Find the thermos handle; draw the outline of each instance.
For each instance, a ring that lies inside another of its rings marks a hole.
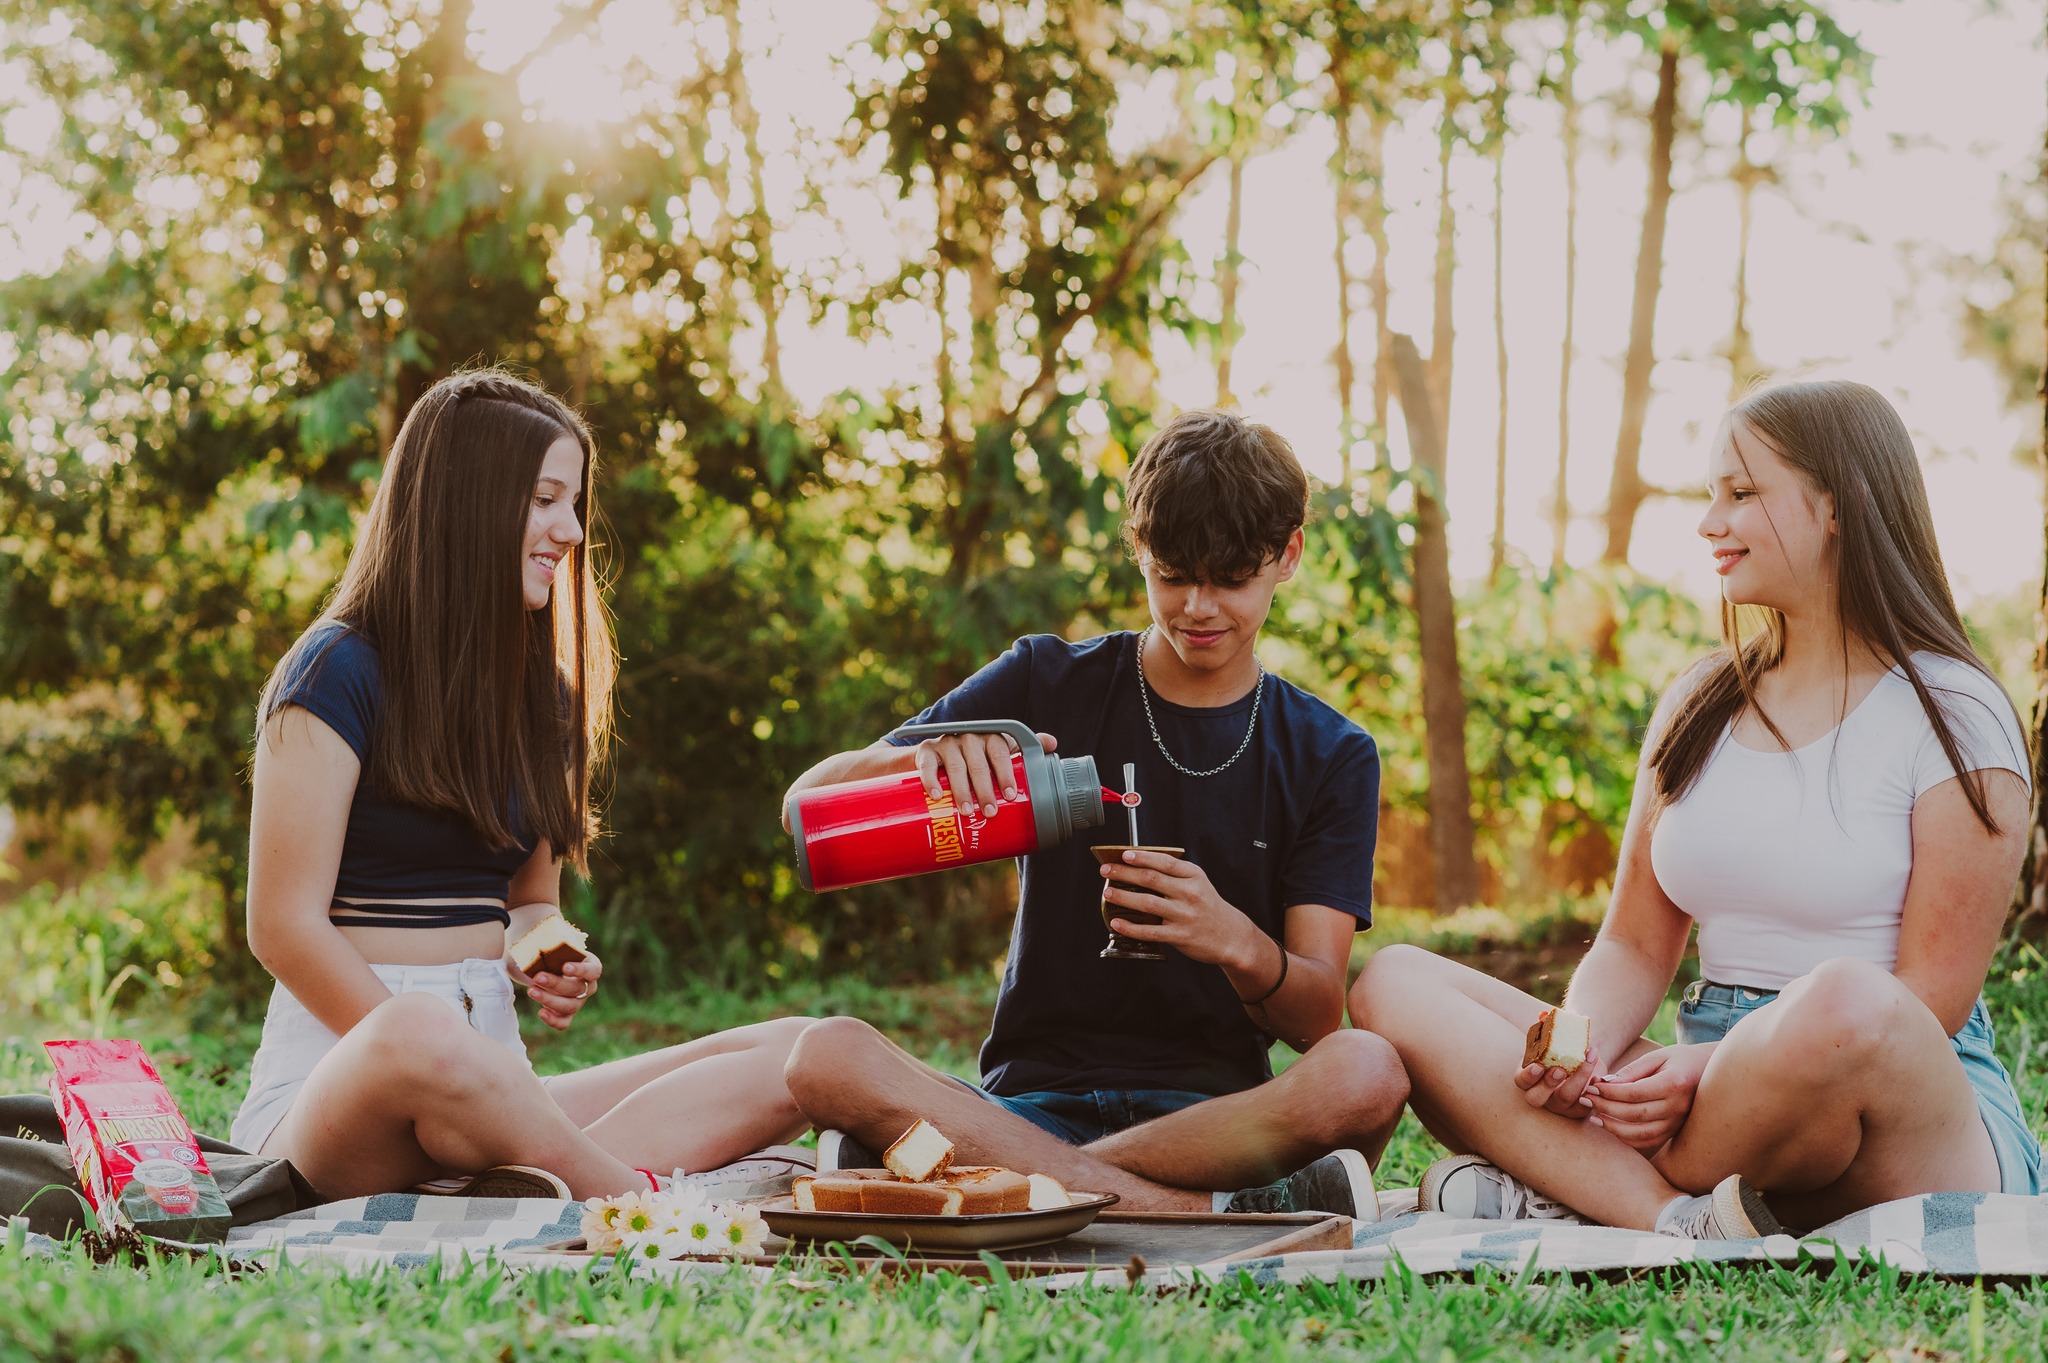
[[[1030,762],[1030,753],[1044,753],[1044,747],[1038,743],[1038,736],[1024,720],[947,720],[942,724],[905,724],[896,732],[906,739],[937,739],[949,733],[997,733],[1013,739],[1026,760]]]
[[[992,719],[905,726],[895,731],[898,736],[922,738],[956,734],[1002,733],[1017,743],[1023,758],[1027,785],[1031,793],[1038,847],[1052,847],[1081,828],[1099,826],[1106,821],[1093,757],[1083,756],[1063,759],[1046,752],[1031,726],[1013,719]]]

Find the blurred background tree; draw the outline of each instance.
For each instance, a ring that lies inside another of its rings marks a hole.
[[[1395,250],[1412,254],[1433,401],[1444,423],[1463,421],[1487,375],[1449,377],[1462,219],[1490,212],[1498,392],[1507,392],[1506,240],[1553,209],[1537,197],[1510,212],[1508,157],[1529,117],[1563,119],[1569,185],[1586,110],[1622,110],[1614,146],[1652,162],[1637,308],[1653,322],[1672,167],[1734,175],[1747,197],[1844,125],[1868,68],[1858,43],[1817,4],[1442,0],[1363,6],[1199,0],[875,0],[869,33],[830,68],[846,120],[822,134],[762,116],[774,17],[755,0],[578,0],[528,6],[536,30],[500,51],[496,11],[468,0],[292,0],[259,6],[0,0],[0,115],[54,108],[62,125],[8,164],[65,196],[81,227],[52,265],[0,281],[0,791],[22,830],[16,863],[80,838],[117,869],[108,969],[173,953],[237,988],[254,980],[239,939],[252,704],[266,674],[332,588],[398,421],[434,376],[476,361],[513,363],[578,402],[600,435],[600,534],[622,649],[621,734],[592,882],[571,888],[627,985],[844,970],[891,978],[987,966],[1008,934],[1009,873],[990,869],[814,898],[797,888],[777,803],[789,779],[823,754],[876,737],[1026,631],[1083,634],[1142,623],[1139,582],[1116,539],[1127,460],[1172,406],[1166,361],[1197,355],[1207,400],[1259,402],[1243,360],[1254,259],[1243,238],[1263,162],[1325,137],[1336,296],[1295,300],[1337,327],[1327,366],[1338,458],[1317,489],[1306,570],[1276,610],[1269,662],[1366,724],[1386,763],[1378,896],[1395,905],[1545,899],[1602,885],[1656,691],[1706,640],[1696,606],[1626,567],[1641,479],[1618,450],[1605,566],[1566,565],[1568,406],[1555,450],[1501,400],[1489,417],[1492,504],[1453,505],[1392,427]],[[1446,889],[1432,851],[1416,613],[1418,506],[1502,525],[1520,466],[1556,467],[1555,550],[1539,572],[1496,537],[1484,579],[1452,583],[1473,875]],[[2003,357],[2023,342],[2040,257],[2018,247],[1966,269],[1977,343]],[[1391,141],[1429,128],[1429,196],[1389,197]],[[1653,361],[1648,322],[1628,348],[1623,430],[1648,407]],[[1727,364],[1739,379],[1756,365],[1742,250]],[[1221,250],[1189,248],[1201,195],[1219,195]],[[1719,104],[1740,110],[1725,147],[1692,135]],[[1563,194],[1565,276],[1576,275],[1576,191]],[[1461,205],[1464,166],[1485,170],[1489,197]],[[1629,90],[1653,65],[1660,97],[1646,108]]]

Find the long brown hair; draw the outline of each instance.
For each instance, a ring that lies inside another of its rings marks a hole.
[[[609,734],[616,655],[591,561],[593,440],[584,422],[562,401],[511,373],[491,367],[447,376],[422,393],[397,432],[383,476],[342,579],[322,615],[361,634],[379,653],[384,704],[361,779],[387,799],[453,814],[498,849],[516,846],[515,821],[546,839],[555,853],[582,869],[596,824],[590,778]],[[522,592],[522,558],[531,502],[546,450],[566,435],[582,449],[582,489],[574,505],[586,537],[562,559],[548,605],[529,611]],[[296,674],[312,630],[279,662],[258,711],[268,719],[281,678]]]
[[[2000,833],[1976,773],[1967,771],[1948,718],[1911,658],[1919,651],[1945,656],[1992,676],[1971,646],[1945,576],[1921,473],[1909,433],[1889,401],[1868,385],[1839,380],[1779,384],[1757,390],[1738,403],[1726,418],[1737,436],[1747,431],[1764,441],[1816,491],[1832,497],[1837,532],[1832,549],[1844,648],[1856,638],[1895,664],[1911,684],[1979,822],[1993,835]],[[1784,615],[1766,608],[1763,632],[1744,640],[1737,607],[1724,599],[1720,608],[1724,646],[1695,669],[1695,679],[1653,748],[1650,760],[1660,801],[1679,800],[1700,776],[1731,721],[1751,707],[1781,745],[1790,746],[1756,699],[1756,679],[1782,661],[1785,637]]]

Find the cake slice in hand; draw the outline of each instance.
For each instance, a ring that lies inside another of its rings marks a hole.
[[[1590,1041],[1590,1020],[1582,1015],[1560,1008],[1545,1011],[1529,1029],[1522,1065],[1542,1063],[1546,1068],[1558,1068],[1569,1074],[1575,1071],[1585,1062]]]
[[[884,1165],[900,1178],[912,1182],[925,1181],[942,1172],[949,1164],[954,1151],[954,1145],[928,1122],[920,1118],[890,1146],[883,1156]]]
[[[529,977],[543,972],[560,976],[565,964],[587,958],[587,936],[557,913],[547,917],[513,943],[509,951],[514,965]]]

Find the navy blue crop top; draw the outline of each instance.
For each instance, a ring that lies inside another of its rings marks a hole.
[[[507,908],[490,905],[428,905],[402,902],[409,898],[508,898],[511,877],[530,857],[538,840],[514,803],[512,827],[520,845],[496,851],[462,819],[448,813],[392,802],[359,780],[351,805],[334,891],[332,922],[343,925],[422,928],[510,922]],[[314,626],[278,686],[270,710],[295,704],[330,726],[367,766],[371,740],[384,706],[379,652],[367,639],[338,621],[321,621]],[[344,904],[350,898],[395,901],[381,904]]]

